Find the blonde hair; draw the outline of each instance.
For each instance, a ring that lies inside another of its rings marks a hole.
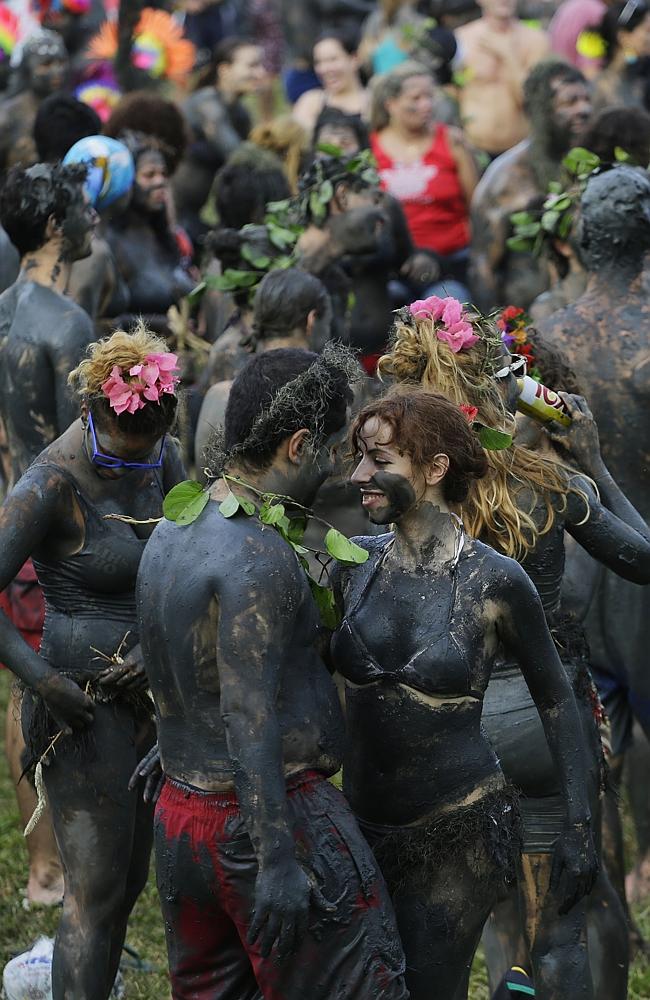
[[[116,331],[112,335],[89,345],[86,352],[86,356],[68,376],[68,382],[77,394],[85,398],[103,398],[102,386],[110,376],[114,365],[127,371],[132,367],[143,362],[148,354],[167,353],[168,347],[164,340],[151,333],[143,321],[139,320],[132,332]]]
[[[423,76],[433,80],[430,70],[424,65],[414,60],[406,60],[388,72],[374,76],[370,83],[370,127],[373,132],[381,131],[389,125],[390,119],[386,106],[386,101],[399,97],[406,82],[413,78]]]
[[[574,492],[583,497],[589,517],[589,505],[586,493],[571,485],[570,478],[573,470],[559,462],[543,457],[532,450],[513,444],[504,450],[485,450],[490,470],[485,478],[475,483],[463,510],[464,525],[473,537],[483,537],[504,554],[520,560],[537,545],[538,538],[552,528],[557,512],[565,509],[568,492]],[[478,409],[477,422],[500,431],[512,429],[513,418],[506,408],[493,372],[503,365],[503,347],[498,330],[488,319],[472,315],[472,325],[481,338],[469,349],[454,354],[447,343],[440,340],[430,319],[399,321],[394,325],[390,352],[379,359],[378,368],[380,377],[391,377],[397,381],[421,385],[425,388],[440,393],[458,404],[468,404]],[[540,499],[544,503],[546,514],[544,523],[540,528],[533,515]],[[524,491],[529,495],[529,503],[523,504]]]
[[[298,187],[298,178],[302,170],[304,157],[309,145],[309,139],[307,133],[303,127],[288,115],[282,115],[270,121],[258,124],[250,133],[249,140],[258,147],[274,153],[282,162],[292,193],[297,193]]]

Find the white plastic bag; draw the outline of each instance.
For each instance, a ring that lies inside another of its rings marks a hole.
[[[54,942],[52,938],[40,937],[30,950],[15,957],[8,962],[3,973],[3,991],[5,1000],[52,1000],[51,977],[52,954]],[[111,995],[116,1000],[122,1000],[125,995],[123,979],[119,971]]]

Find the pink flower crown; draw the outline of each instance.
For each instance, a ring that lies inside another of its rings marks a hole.
[[[181,377],[174,374],[178,369],[177,356],[171,353],[148,354],[142,363],[135,365],[128,370],[128,382],[124,376],[124,369],[117,365],[113,366],[110,376],[101,386],[103,393],[109,401],[110,406],[118,415],[124,412],[133,414],[145,406],[147,402],[160,402],[160,397],[164,394],[173,394]]]
[[[446,342],[454,354],[470,348],[480,339],[474,332],[461,303],[452,297],[442,298],[431,296],[426,299],[413,302],[409,307],[409,312],[414,319],[429,319],[437,325],[435,331],[439,340]]]

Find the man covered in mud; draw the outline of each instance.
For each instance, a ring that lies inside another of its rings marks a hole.
[[[483,176],[473,196],[471,217],[473,237],[470,260],[470,283],[474,301],[484,312],[509,302],[526,309],[540,293],[546,290],[549,282],[546,262],[528,253],[517,253],[508,249],[506,241],[512,234],[511,216],[514,212],[527,210],[532,203],[546,195],[549,182],[560,177],[562,160],[570,148],[580,145],[592,111],[588,84],[578,69],[561,62],[550,61],[537,64],[524,83],[525,110],[530,122],[530,136],[494,161]]]
[[[78,415],[78,409],[68,389],[67,378],[94,337],[92,323],[84,310],[64,295],[72,262],[89,256],[96,217],[84,191],[86,167],[37,164],[27,170],[16,168],[9,174],[0,193],[0,222],[21,257],[21,271],[16,282],[0,296],[0,413],[8,438],[13,482],[18,479],[37,455],[63,432]]]
[[[588,182],[582,198],[577,233],[581,259],[587,271],[587,287],[577,302],[551,315],[539,328],[543,337],[568,355],[598,424],[603,457],[622,490],[646,520],[650,521],[650,494],[648,490],[650,463],[650,304],[648,300],[649,271],[645,262],[650,246],[650,179],[646,171],[623,164],[594,173]],[[631,725],[631,715],[635,715],[650,740],[650,675],[647,652],[650,647],[650,590],[623,581],[604,570],[595,589],[587,621],[592,666],[609,716],[624,733]],[[614,731],[615,752],[625,749]]]
[[[345,729],[336,690],[317,649],[322,626],[297,554],[259,510],[263,494],[274,493],[308,507],[329,471],[329,443],[345,424],[354,364],[345,350],[328,345],[320,357],[305,350],[279,349],[255,356],[234,381],[226,413],[222,476],[213,482],[204,511],[186,527],[166,521],[157,527],[142,557],[137,596],[145,664],[156,706],[164,782],[156,812],[155,835],[159,892],[165,921],[173,1000],[263,997],[267,1000],[406,999],[403,956],[386,889],[344,798],[327,779],[339,769]]]
[[[36,162],[37,156],[32,130],[39,107],[44,98],[62,89],[65,85],[69,67],[69,60],[63,39],[56,31],[42,30],[30,37],[25,45],[19,70],[19,92],[3,100],[0,104],[0,167],[19,165],[28,166]]]

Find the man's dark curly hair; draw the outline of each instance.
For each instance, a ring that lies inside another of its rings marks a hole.
[[[0,191],[0,222],[21,255],[37,250],[45,244],[48,220],[52,217],[57,224],[63,224],[70,205],[82,199],[87,168],[84,164],[64,165],[59,164],[53,165],[40,163],[27,169],[15,168],[8,173]]]

